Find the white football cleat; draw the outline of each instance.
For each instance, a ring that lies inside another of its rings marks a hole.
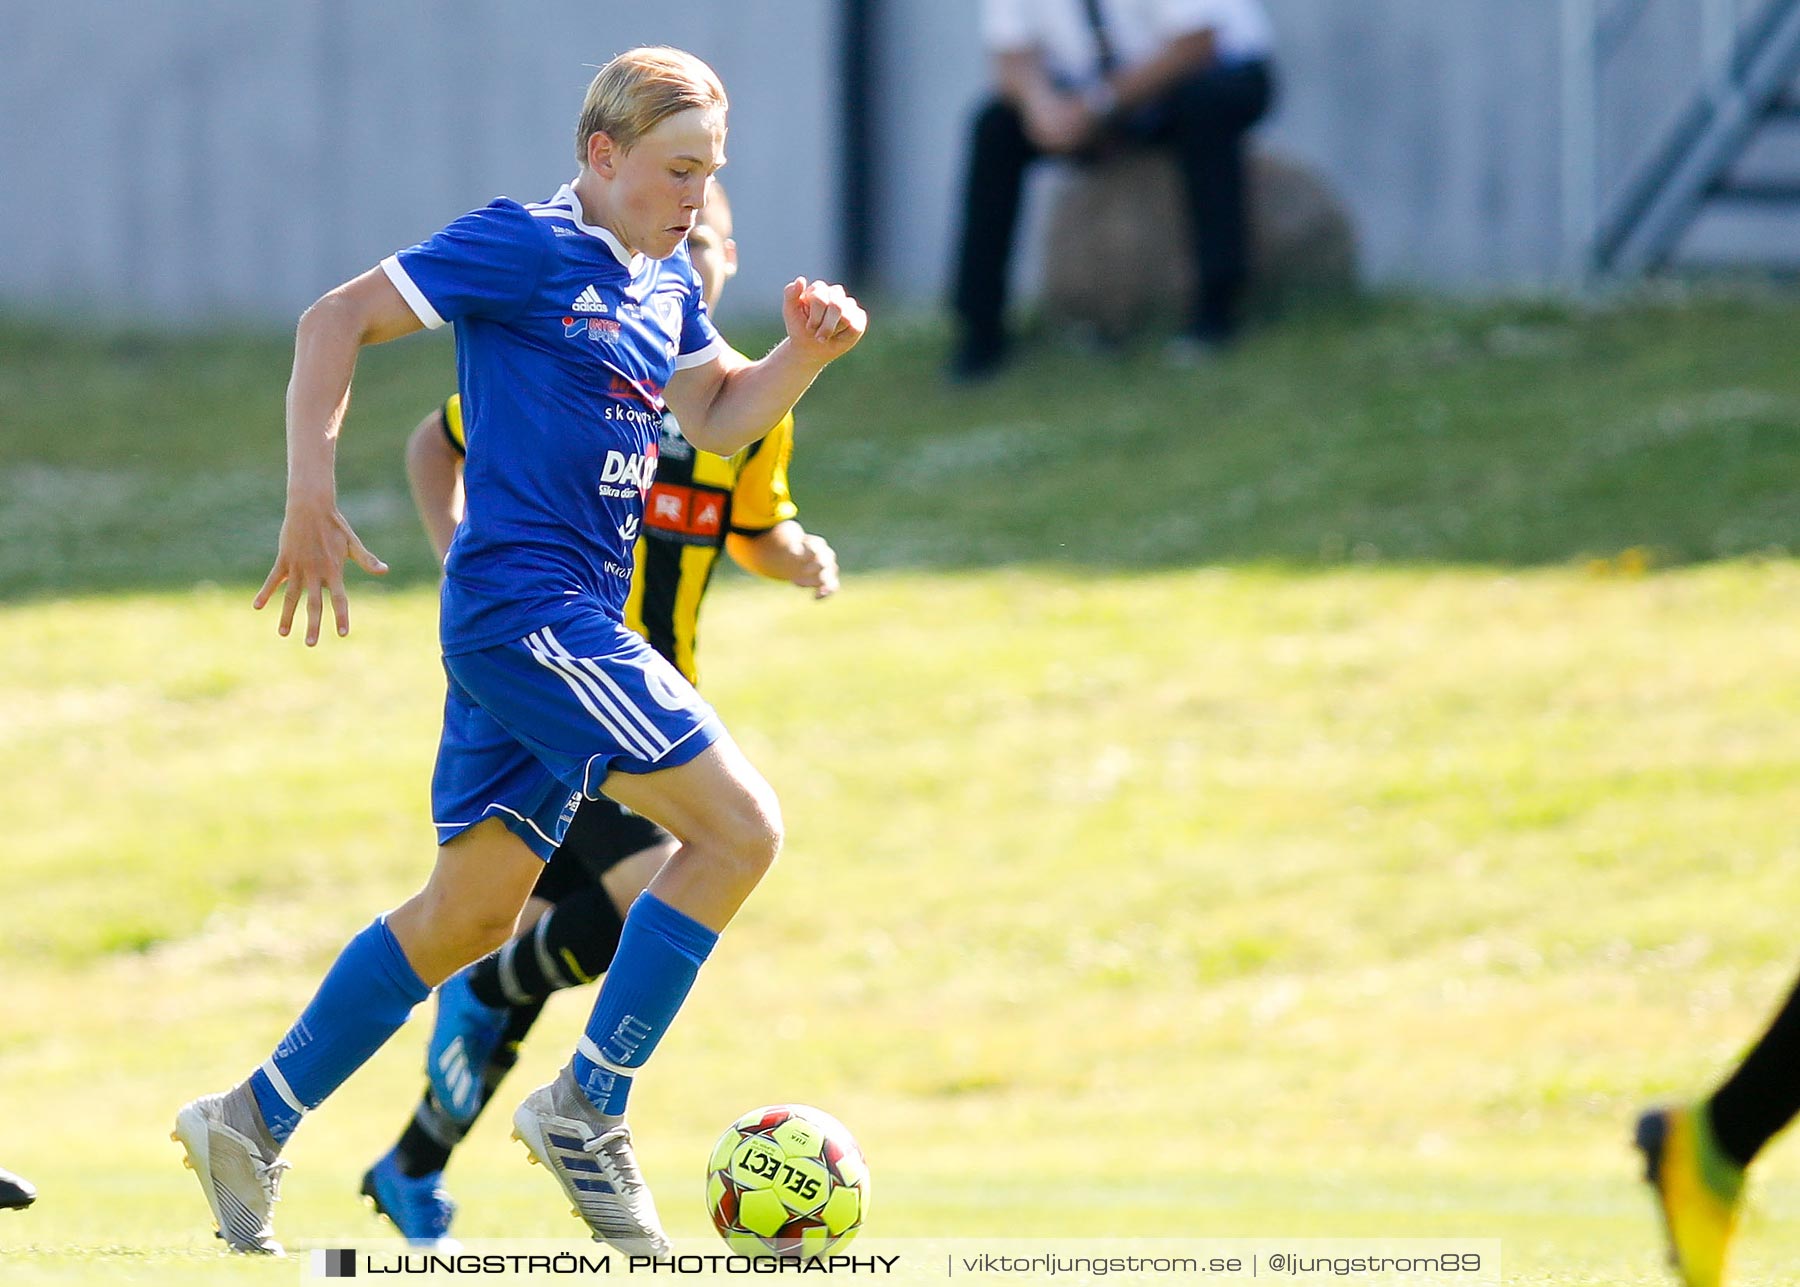
[[[596,1238],[627,1254],[667,1256],[672,1249],[633,1153],[629,1126],[601,1114],[579,1089],[567,1067],[556,1080],[530,1094],[515,1112],[513,1137],[524,1144],[534,1160],[550,1170]]]
[[[279,1198],[279,1184],[289,1164],[278,1157],[266,1158],[255,1140],[226,1122],[226,1094],[198,1098],[180,1110],[171,1138],[182,1144],[186,1152],[185,1164],[195,1171],[212,1212],[219,1235],[235,1252],[281,1256],[285,1251],[274,1238],[271,1220],[272,1206]]]

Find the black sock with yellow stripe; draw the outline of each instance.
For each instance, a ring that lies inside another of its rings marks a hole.
[[[493,1007],[517,1006],[543,1000],[553,992],[593,981],[608,970],[619,943],[624,921],[604,888],[596,884],[561,900],[527,932],[472,968],[469,981],[475,998]]]

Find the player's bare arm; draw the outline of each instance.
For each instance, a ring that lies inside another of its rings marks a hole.
[[[736,563],[751,573],[813,590],[815,599],[827,599],[839,588],[838,558],[825,537],[806,531],[798,521],[789,519],[764,532],[753,535],[733,533],[727,537],[726,548]]]
[[[752,363],[729,350],[714,360],[677,372],[667,386],[666,397],[690,443],[704,450],[728,456],[764,435],[791,410],[824,367],[853,348],[867,330],[867,314],[842,286],[797,277],[783,292],[783,314],[787,337],[763,359]]]
[[[288,636],[301,599],[307,603],[306,645],[318,643],[325,593],[330,593],[338,635],[349,634],[349,606],[343,583],[343,565],[348,558],[372,574],[386,573],[387,565],[367,550],[337,507],[335,485],[335,449],[347,406],[351,381],[361,347],[400,337],[422,328],[418,317],[378,267],[329,292],[304,313],[297,328],[294,364],[286,399],[288,462],[287,504],[274,566],[252,603],[260,611],[280,586],[286,585],[278,631]]]
[[[463,515],[462,457],[451,445],[445,434],[444,411],[440,408],[423,419],[410,435],[406,445],[405,464],[409,487],[419,516],[440,563],[445,559],[451,539]]]

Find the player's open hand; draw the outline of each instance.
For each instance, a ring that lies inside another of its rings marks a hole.
[[[849,351],[861,339],[867,328],[867,314],[843,286],[796,277],[784,290],[783,316],[789,341],[800,352],[822,363],[831,361]]]
[[[282,584],[287,586],[277,632],[284,637],[290,634],[298,605],[303,597],[307,605],[306,646],[315,646],[320,636],[324,594],[329,592],[339,637],[350,633],[349,605],[343,582],[344,564],[348,559],[375,576],[386,573],[388,566],[367,550],[334,503],[308,504],[290,500],[281,530],[276,563],[252,603],[260,611]]]

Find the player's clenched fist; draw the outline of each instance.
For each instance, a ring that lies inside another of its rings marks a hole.
[[[822,600],[829,597],[837,591],[839,584],[839,572],[836,554],[826,539],[815,533],[808,533],[801,539],[799,563],[790,579],[794,585],[814,589],[814,598]]]
[[[862,337],[867,327],[867,314],[854,298],[840,285],[796,277],[784,290],[783,315],[789,341],[800,351],[823,362],[829,362],[849,351]]]

